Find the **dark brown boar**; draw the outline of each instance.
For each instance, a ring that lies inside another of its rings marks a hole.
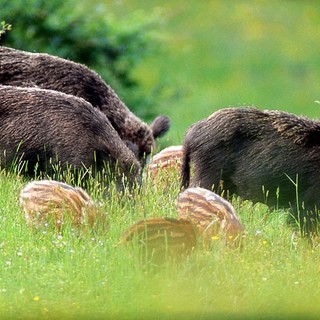
[[[170,124],[169,118],[165,116],[158,116],[150,126],[145,123],[135,116],[119,98],[112,88],[106,84],[98,74],[83,65],[51,55],[36,53],[31,53],[0,46],[0,84],[24,87],[27,86],[36,86],[40,88],[59,91],[80,97],[91,103],[93,107],[100,109],[108,118],[112,125],[124,141],[128,141],[127,145],[134,150],[136,145],[136,155],[141,164],[144,166],[146,157],[150,154],[155,144],[155,138],[159,137],[168,131]]]
[[[133,153],[123,142],[105,115],[97,109],[93,108],[91,104],[80,98],[55,91],[33,88],[23,88],[0,85],[0,156],[1,166],[7,168],[14,164],[27,163],[26,174],[34,175],[35,170],[51,173],[51,168],[57,164],[64,168],[71,168],[78,169],[91,167],[94,172],[102,170],[107,164],[110,168],[110,173],[120,187],[123,177],[126,176],[130,185],[139,180],[141,167]]]
[[[281,208],[292,208],[293,216],[304,234],[316,232],[320,199],[320,122],[279,111],[263,111],[252,108],[226,108],[215,112],[209,117],[196,123],[188,130],[183,144],[184,154],[182,174],[182,187],[187,188],[190,184],[190,165],[193,164],[194,174],[191,185],[198,186],[224,194],[237,194],[243,198]]]

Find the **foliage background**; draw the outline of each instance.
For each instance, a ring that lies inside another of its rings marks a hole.
[[[2,37],[2,44],[22,50],[34,52],[44,52],[82,63],[97,71],[107,83],[111,85],[132,110],[146,119],[155,115],[150,107],[156,99],[156,95],[143,96],[139,86],[139,81],[132,76],[132,71],[143,58],[155,51],[157,44],[155,28],[157,24],[157,20],[154,15],[145,15],[138,11],[129,12],[123,17],[115,17],[109,9],[108,5],[102,3],[94,5],[89,4],[82,4],[74,0],[65,1],[59,0],[48,1],[42,0],[33,0],[26,2],[22,0],[2,0],[0,18],[13,26],[13,30]]]
[[[176,142],[180,142],[185,130],[191,123],[208,115],[217,109],[230,106],[253,105],[265,109],[280,109],[317,118],[320,112],[318,101],[319,99],[319,75],[320,63],[319,59],[320,41],[320,4],[312,1],[220,1],[216,0],[195,2],[189,1],[187,5],[182,1],[177,1],[167,1],[162,6],[160,1],[123,1],[116,6],[118,13],[139,7],[149,11],[157,6],[161,6],[163,19],[167,22],[162,27],[163,45],[169,51],[167,55],[149,57],[148,63],[141,65],[138,74],[144,81],[146,88],[160,81],[166,83],[167,100],[161,101],[160,110],[170,114],[173,120],[173,127],[169,136]]]

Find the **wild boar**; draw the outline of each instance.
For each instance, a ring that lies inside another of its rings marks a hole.
[[[196,234],[193,226],[191,222],[185,219],[179,219],[164,217],[151,217],[137,222],[129,227],[123,234],[118,244],[138,244],[140,257],[144,262],[151,261],[157,264],[162,264],[167,258],[178,259],[192,252],[196,246]]]
[[[116,182],[119,188],[122,184],[125,176],[129,185],[133,185],[140,180],[141,166],[132,152],[121,139],[105,115],[85,100],[74,96],[55,91],[33,88],[23,88],[0,85],[0,161],[1,167],[9,168],[15,165],[26,164],[25,173],[34,176],[35,170],[51,174],[54,166],[59,165],[63,168],[85,169],[92,168],[94,174],[107,166],[110,170],[110,175]]]
[[[22,188],[19,195],[19,202],[24,212],[25,221],[28,226],[36,229],[48,227],[50,222],[54,222],[55,226],[57,232],[61,232],[66,221],[70,222],[72,226],[77,229],[94,230],[98,228],[104,231],[107,225],[106,213],[102,212],[86,192],[81,188],[72,186],[62,182],[51,180],[36,180],[29,183]]]
[[[151,152],[155,145],[155,139],[161,136],[167,132],[170,126],[170,121],[168,117],[164,116],[158,116],[149,126],[134,115],[120,99],[110,86],[106,84],[98,74],[81,64],[77,63],[51,55],[38,53],[31,53],[6,47],[0,46],[0,84],[24,87],[29,86],[36,86],[43,89],[47,89],[59,91],[80,97],[91,103],[93,107],[100,109],[107,117],[121,138],[129,144],[133,144],[136,148],[136,155],[142,166],[145,166],[145,159]]]
[[[146,168],[147,177],[151,180],[155,188],[164,191],[162,192],[170,191],[169,185],[176,185],[179,190],[180,173],[182,164],[182,158],[183,154],[181,145],[177,146],[171,146],[164,149],[158,153],[153,156],[151,160],[148,164]]]
[[[244,233],[244,228],[242,225],[232,204],[210,190],[198,187],[189,188],[180,193],[177,202],[177,207],[179,218],[186,219],[192,223],[197,233],[203,240],[204,246],[210,246],[213,240],[221,238],[225,241],[225,243],[234,247],[240,247],[242,244],[242,237]]]
[[[190,184],[190,166],[193,165],[194,173],[191,186],[199,186],[226,195],[236,194],[243,198],[256,202],[262,202],[271,206],[288,208],[292,209],[294,219],[300,226],[304,234],[316,232],[320,202],[320,122],[312,120],[285,112],[277,111],[259,110],[255,108],[228,108],[219,110],[207,118],[196,123],[187,131],[183,145],[184,155],[182,173],[182,187],[187,188]]]

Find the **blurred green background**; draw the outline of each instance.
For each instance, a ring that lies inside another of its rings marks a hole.
[[[168,54],[150,58],[147,63],[141,65],[138,76],[144,79],[145,87],[151,86],[158,81],[165,81],[171,99],[160,104],[159,109],[172,117],[173,126],[169,137],[176,143],[179,143],[187,126],[197,120],[207,116],[217,109],[230,106],[253,105],[265,109],[281,109],[298,114],[316,117],[320,114],[320,105],[314,102],[320,99],[320,61],[319,57],[320,45],[320,3],[313,1],[216,1],[166,1],[162,6],[160,1],[123,1],[116,7],[118,14],[122,10],[133,10],[140,7],[149,12],[159,5],[165,20],[162,30],[164,41],[163,45],[167,48]]]
[[[186,128],[196,121],[209,115],[217,109],[231,106],[254,105],[262,109],[279,109],[316,118],[320,113],[320,93],[319,89],[320,79],[320,3],[313,1],[240,1],[223,0],[201,1],[112,0],[83,2],[61,1],[59,10],[53,8],[42,18],[51,20],[51,27],[56,22],[55,31],[44,39],[48,44],[51,53],[77,60],[70,54],[79,48],[79,44],[94,39],[91,44],[91,51],[95,44],[100,45],[108,40],[122,46],[123,52],[117,66],[128,72],[132,86],[118,85],[121,80],[121,71],[117,75],[120,80],[116,81],[108,77],[111,64],[106,63],[98,66],[99,54],[104,54],[103,50],[86,63],[100,73],[116,90],[119,95],[135,113],[148,122],[156,114],[161,113],[169,115],[172,120],[172,129],[163,141],[161,145],[181,144]],[[20,32],[26,36],[37,20],[19,19],[19,15],[44,5],[44,1],[30,1],[30,6],[21,1],[15,0],[3,1],[5,9],[19,2],[23,11],[0,11],[0,19],[12,24],[13,28],[6,36],[2,44],[6,44],[30,51],[43,51],[44,47],[38,48],[36,41],[26,40],[9,44],[14,34]],[[66,51],[69,41],[56,41],[56,34],[59,24],[65,34],[78,36],[78,42],[73,43],[69,38],[70,50]],[[55,14],[60,15],[65,24],[53,19]],[[128,49],[125,45],[126,41],[132,43]],[[79,37],[80,30],[88,30]],[[78,18],[86,15],[84,21]]]

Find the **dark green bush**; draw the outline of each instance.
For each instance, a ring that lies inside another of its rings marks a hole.
[[[137,66],[144,57],[158,49],[158,41],[156,36],[155,27],[159,18],[155,15],[146,15],[139,11],[135,11],[119,20],[109,12],[106,5],[87,2],[83,3],[73,0],[66,1],[62,0],[32,0],[28,1],[20,0],[3,0],[0,15],[0,21],[5,21],[12,25],[12,30],[2,35],[1,44],[23,50],[34,52],[44,52],[66,58],[84,64],[98,72],[106,82],[112,86],[128,107],[140,116],[146,118],[153,116],[157,112],[150,106],[154,108],[158,99],[155,92],[153,97],[144,97],[140,89],[139,84],[132,74],[133,69]]]

